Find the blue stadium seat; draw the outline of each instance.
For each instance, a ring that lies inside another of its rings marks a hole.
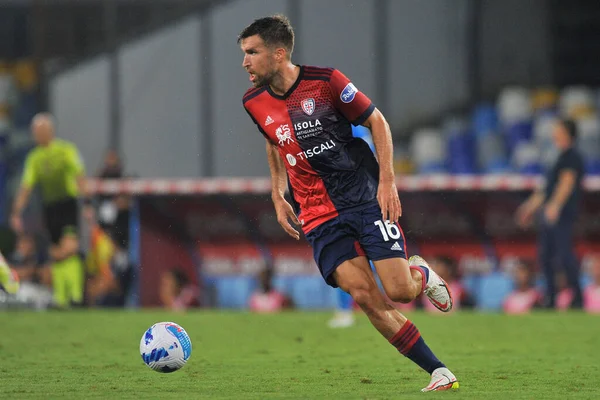
[[[462,277],[461,282],[463,285],[465,290],[475,298],[476,298],[480,288],[480,276],[478,275],[472,274],[470,275],[466,275]]]
[[[335,290],[327,285],[323,280],[321,276],[296,276],[294,279],[291,294],[293,302],[297,308],[308,309],[323,309],[334,308],[336,303],[336,295]]]
[[[582,289],[584,289],[589,285],[593,283],[593,278],[589,275],[585,273],[580,275],[580,284]]]
[[[486,103],[482,103],[476,107],[473,113],[472,122],[473,130],[477,136],[483,136],[490,133],[497,131],[498,125],[498,115],[496,110],[494,106],[490,104]]]
[[[504,132],[510,154],[512,154],[516,147],[522,142],[530,142],[533,137],[533,125],[531,121],[524,121],[520,122],[514,123],[506,127]]]
[[[215,284],[217,292],[217,306],[224,308],[247,308],[249,298],[256,287],[256,281],[254,277],[248,276],[234,276],[232,277],[224,277],[215,279]]]
[[[592,175],[600,175],[600,159],[586,159],[585,162],[585,169],[587,174]]]
[[[480,277],[480,289],[476,294],[476,304],[479,309],[487,311],[498,311],[502,309],[503,301],[513,289],[513,281],[508,275],[501,273],[494,273]]]
[[[477,172],[476,163],[475,137],[468,131],[451,131],[447,133],[448,140],[447,144],[448,152],[448,160],[449,172],[455,174],[473,174]]]

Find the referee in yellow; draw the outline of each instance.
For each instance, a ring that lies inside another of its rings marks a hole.
[[[27,156],[20,188],[14,203],[11,218],[11,225],[16,232],[23,232],[22,212],[29,200],[32,190],[36,185],[40,185],[45,224],[51,240],[51,245],[49,254],[52,260],[52,279],[54,302],[58,308],[67,308],[72,305],[81,305],[83,301],[85,276],[83,262],[79,254],[79,223],[78,200],[82,196],[87,207],[86,214],[91,212],[86,190],[84,165],[74,143],[55,138],[55,125],[53,115],[46,113],[39,113],[32,119],[31,129],[36,146]]]

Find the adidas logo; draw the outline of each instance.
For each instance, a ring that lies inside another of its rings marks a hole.
[[[271,117],[272,116],[268,115],[265,121],[265,126],[267,126],[275,122],[274,121]]]
[[[398,242],[396,242],[392,245],[391,250],[401,251],[403,250],[401,246]]]

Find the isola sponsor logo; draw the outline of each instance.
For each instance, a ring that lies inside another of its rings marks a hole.
[[[345,87],[342,91],[340,95],[340,98],[343,103],[348,103],[352,102],[355,97],[355,96],[358,91],[358,90],[350,81]]]
[[[296,132],[301,131],[307,129],[318,127],[322,125],[319,119],[315,119],[317,120],[312,120],[308,121],[298,122],[294,124],[294,128]]]
[[[324,152],[335,148],[336,144],[334,140],[329,140],[325,142],[310,149],[297,153],[296,156],[301,160],[309,159]]]

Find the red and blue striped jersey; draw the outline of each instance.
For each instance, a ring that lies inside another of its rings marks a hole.
[[[268,85],[249,89],[243,97],[244,107],[266,139],[277,147],[286,167],[293,205],[305,233],[345,211],[372,204],[376,199],[379,171],[377,161],[365,141],[353,136],[351,124],[360,125],[371,115],[375,107],[367,96],[361,92],[337,69],[301,66],[298,78],[291,88],[282,96],[274,93]]]

